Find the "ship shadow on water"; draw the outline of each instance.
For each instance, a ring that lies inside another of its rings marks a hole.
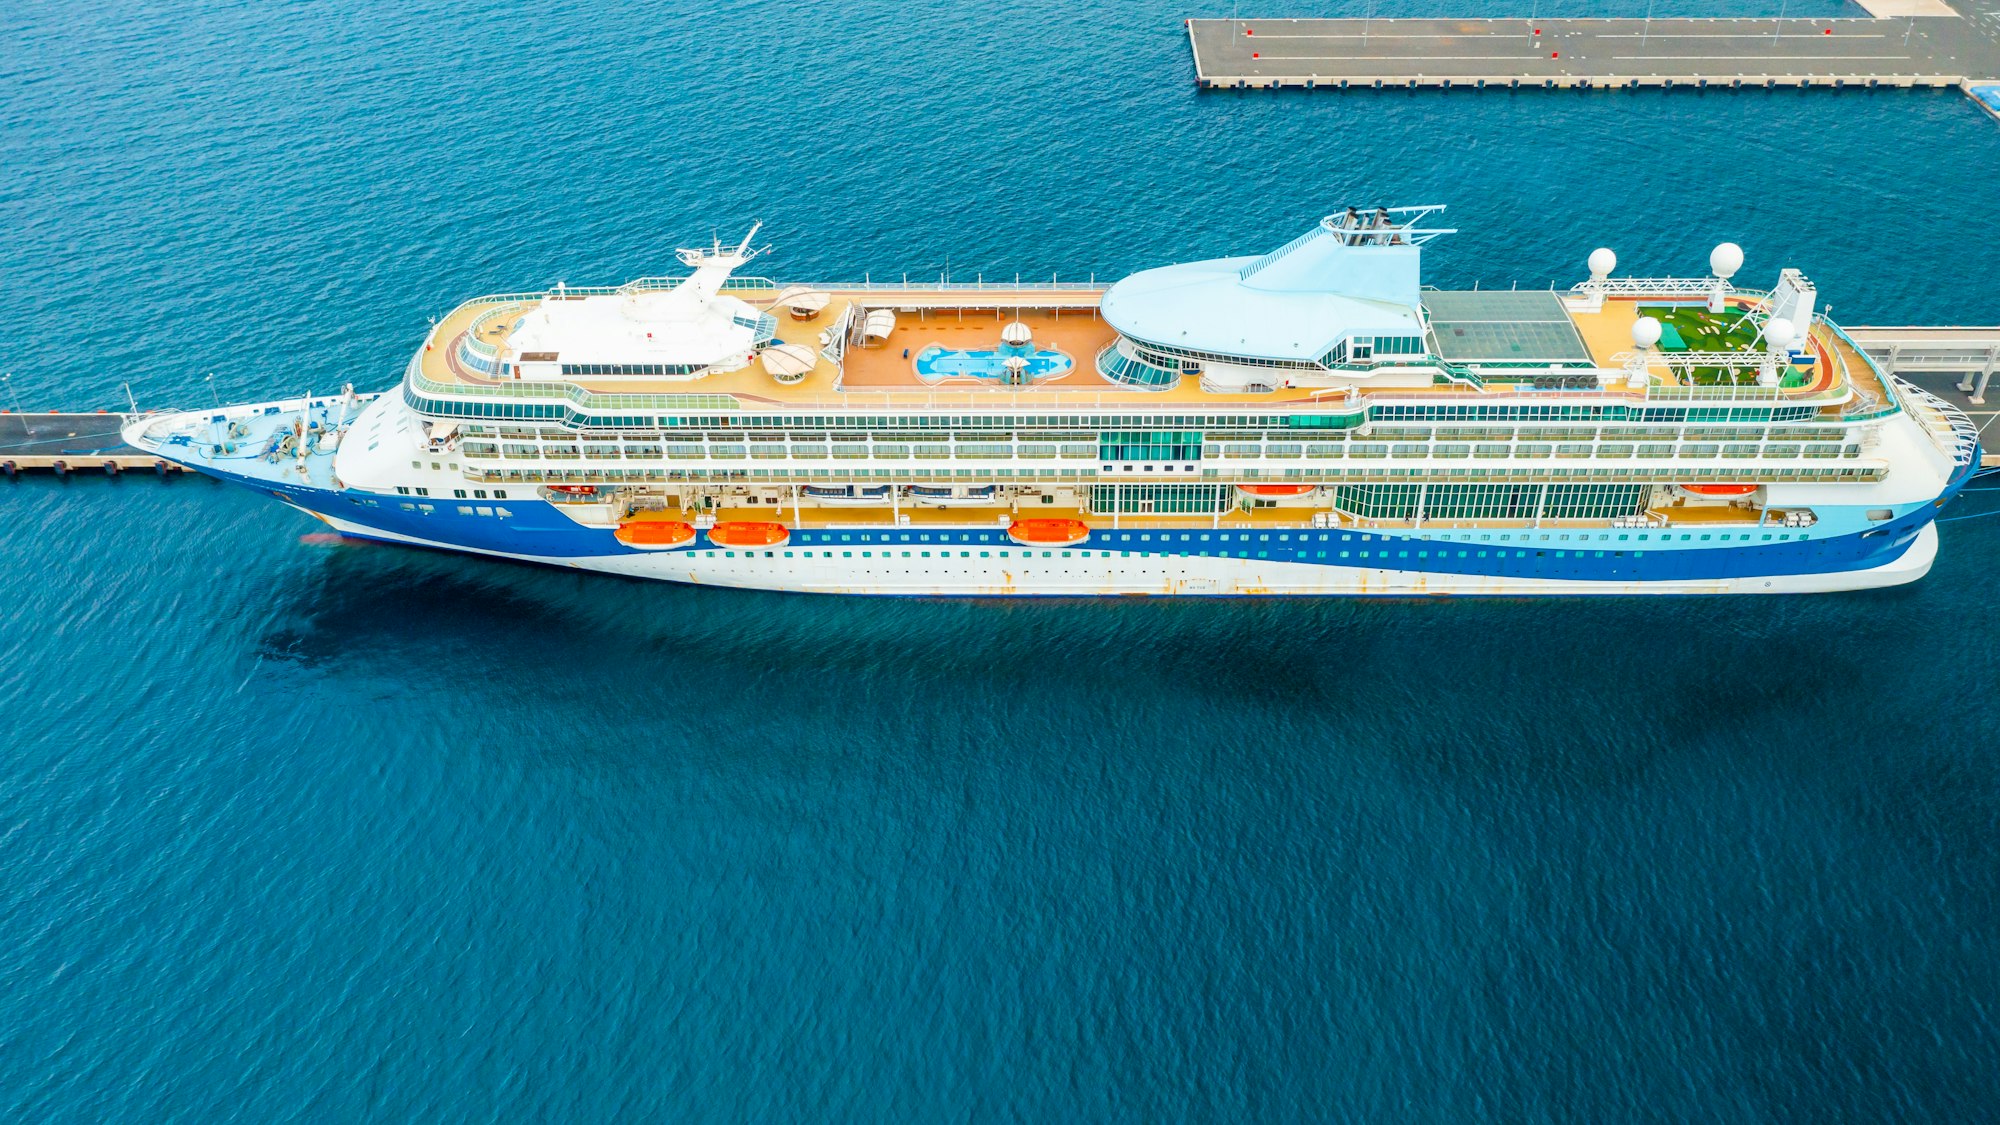
[[[1922,585],[1855,594],[1781,598],[1341,599],[965,599],[815,596],[687,586],[370,544],[325,552],[284,590],[256,647],[259,657],[328,676],[394,679],[433,676],[461,694],[561,682],[606,686],[637,706],[722,708],[764,718],[833,721],[905,698],[969,712],[1034,709],[1018,722],[1067,738],[1123,708],[1189,707],[1239,729],[1284,729],[1316,743],[1379,739],[1400,727],[1414,746],[1508,746],[1532,754],[1552,713],[1597,717],[1564,728],[1635,743],[1690,740],[1719,724],[1746,731],[1812,714],[1867,721],[1869,663],[1921,624],[1938,593]],[[1455,706],[1456,729],[1430,727],[1441,701],[1473,694],[1480,707]]]

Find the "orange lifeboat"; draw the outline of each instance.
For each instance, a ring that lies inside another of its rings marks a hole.
[[[1237,485],[1238,490],[1248,495],[1267,498],[1303,496],[1312,493],[1318,487],[1314,485]]]
[[[1738,497],[1750,495],[1757,491],[1758,485],[1726,484],[1691,484],[1680,486],[1686,491],[1695,495],[1709,497]]]
[[[713,544],[724,547],[763,548],[777,547],[788,541],[789,531],[784,525],[773,522],[747,521],[720,522],[708,530],[708,538]]]
[[[622,522],[614,534],[617,540],[629,546],[647,549],[669,549],[681,547],[693,541],[696,533],[691,524],[678,521],[650,520],[633,520]]]
[[[1090,528],[1082,520],[1061,518],[1028,518],[1014,520],[1009,526],[1008,535],[1017,542],[1028,546],[1068,547],[1083,543],[1089,536]]]

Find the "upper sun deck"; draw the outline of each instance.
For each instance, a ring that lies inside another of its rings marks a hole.
[[[1099,311],[1101,287],[1043,286],[830,286],[816,289],[828,298],[818,310],[776,310],[773,344],[792,344],[813,357],[810,368],[782,383],[746,353],[742,365],[693,377],[566,373],[556,382],[511,377],[508,335],[539,304],[597,290],[508,295],[467,301],[438,324],[414,366],[433,390],[514,397],[532,394],[727,396],[749,409],[808,405],[857,409],[954,405],[1012,408],[1201,405],[1269,406],[1344,401],[1380,390],[1401,396],[1448,397],[1529,393],[1675,399],[1739,398],[1837,404],[1854,396],[1881,404],[1890,398],[1868,359],[1829,324],[1817,322],[1796,346],[1811,362],[1786,363],[1783,385],[1769,392],[1753,384],[1761,355],[1749,317],[1766,298],[1734,293],[1721,314],[1707,314],[1685,287],[1579,302],[1548,291],[1425,292],[1428,356],[1335,372],[1339,379],[1287,372],[1256,393],[1216,392],[1192,376],[1160,389],[1108,380],[1096,359],[1120,337]],[[1601,388],[1594,374],[1631,369],[1634,322],[1646,315],[1665,318],[1674,332],[1649,358],[1647,389],[1635,391],[1623,377]],[[1038,358],[1016,384],[997,377],[1009,325],[1026,325],[1030,343],[1014,350]],[[866,342],[829,349],[830,336],[848,341],[847,327],[882,309],[895,314],[878,332],[851,335]],[[748,282],[725,290],[755,307],[770,308],[779,290],[768,282]],[[1713,348],[1733,354],[1734,366],[1718,366]],[[1423,372],[1422,378],[1381,378],[1397,371]]]
[[[677,252],[693,274],[608,288],[497,296],[467,302],[439,324],[412,366],[412,378],[431,394],[562,399],[596,408],[703,405],[724,407],[1132,409],[1349,403],[1379,393],[1401,397],[1563,395],[1632,400],[1781,402],[1835,408],[1858,398],[1866,408],[1895,402],[1866,359],[1815,309],[1816,291],[1803,274],[1786,269],[1770,293],[1736,291],[1727,280],[1743,263],[1740,249],[1725,243],[1710,257],[1715,276],[1696,279],[1614,279],[1615,255],[1604,249],[1590,255],[1591,279],[1569,291],[1440,291],[1420,285],[1421,248],[1449,230],[1421,225],[1439,207],[1348,209],[1262,256],[1210,259],[1141,271],[1106,287],[1059,283],[788,286],[734,274],[759,254],[750,244]]]

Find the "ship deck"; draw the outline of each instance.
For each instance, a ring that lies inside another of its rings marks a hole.
[[[693,379],[610,377],[567,379],[590,393],[730,395],[749,408],[812,405],[887,408],[941,405],[1029,407],[1213,405],[1260,407],[1344,399],[1353,393],[1343,388],[1277,386],[1272,391],[1243,394],[1211,393],[1191,376],[1166,389],[1139,388],[1106,380],[1096,369],[1096,355],[1117,336],[1096,311],[1100,289],[828,289],[832,302],[816,316],[803,320],[777,309],[777,340],[819,350],[819,337],[855,306],[896,311],[897,325],[884,340],[848,350],[843,369],[825,356],[798,382],[780,385],[759,364]],[[989,351],[999,346],[1001,329],[1016,319],[1030,326],[1037,348],[1059,351],[1071,361],[1068,372],[1022,385],[966,375],[925,378],[917,359],[930,346],[955,351]],[[422,358],[422,372],[432,381],[475,388],[509,382],[471,369],[460,359],[458,344],[470,332],[487,345],[500,347],[519,314],[529,311],[539,297],[467,302],[439,324]],[[1571,357],[1606,369],[1622,366],[1617,357],[1631,350],[1631,328],[1644,307],[1668,302],[1659,298],[1607,298],[1598,310],[1564,312],[1584,351]],[[1865,357],[1822,325],[1809,337],[1818,361],[1807,384],[1783,391],[1787,398],[1825,399],[1847,382],[1865,397],[1884,402],[1889,395]],[[1549,371],[1528,364],[1515,373],[1489,367],[1485,391],[1461,383],[1383,386],[1397,395],[1477,397]],[[1685,382],[1663,358],[1648,369],[1657,384],[1671,386]],[[1488,361],[1465,357],[1464,363],[1519,364],[1517,355],[1497,355]],[[1601,393],[1638,397],[1621,383]],[[769,293],[752,290],[734,292],[748,300]],[[1732,297],[1732,308],[1745,308],[1749,300]],[[1745,352],[1744,363],[1755,363],[1755,353]]]
[[[1092,310],[1056,310],[952,310],[902,315],[895,329],[879,344],[848,351],[840,384],[846,390],[897,389],[997,390],[1006,393],[1027,389],[1051,393],[1085,390],[1100,393],[1131,392],[1132,388],[1105,379],[1096,369],[1096,355],[1115,340],[1116,332]],[[932,346],[956,351],[993,349],[1001,344],[1000,333],[1007,324],[1017,320],[1030,328],[1036,349],[1060,351],[1072,363],[1068,371],[1021,387],[1010,387],[977,376],[950,376],[933,381],[925,379],[916,367],[916,357]]]

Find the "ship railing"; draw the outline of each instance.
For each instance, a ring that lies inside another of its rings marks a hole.
[[[462,338],[467,350],[490,361],[498,361],[499,349],[497,345],[487,342],[480,338],[480,333],[493,321],[510,311],[506,306],[499,306],[480,314],[468,326]],[[490,374],[496,371],[496,366],[483,369]]]
[[[1971,463],[1977,453],[1980,429],[1966,414],[1947,401],[1911,383],[1895,380],[1928,437],[1944,456],[1956,466],[1962,467]]]
[[[1098,283],[1093,275],[1086,281],[1064,282],[1054,275],[1047,281],[1021,279],[1018,275],[1014,281],[986,281],[982,276],[971,282],[946,280],[909,280],[875,282],[869,277],[860,282],[838,282],[812,283],[813,288],[836,292],[909,292],[916,293],[939,292],[1073,292],[1081,294],[1101,294],[1108,286]]]
[[[632,292],[653,292],[670,290],[686,279],[684,275],[640,278],[619,286],[572,286],[562,283],[540,290],[498,292],[479,295],[460,302],[451,313],[437,323],[441,325],[469,306],[488,304],[510,305],[542,301],[546,299],[620,295]],[[776,282],[768,278],[753,276],[736,276],[726,280],[721,288],[722,293],[735,295],[768,293],[778,290]],[[485,317],[495,315],[506,310],[496,309],[483,314],[474,324],[480,325]]]
[[[714,411],[782,411],[818,406],[838,406],[863,410],[1093,409],[1136,414],[1186,414],[1193,410],[1222,408],[1249,413],[1286,413],[1336,405],[1353,411],[1375,399],[1370,394],[1277,399],[1251,394],[1220,396],[1211,401],[1149,401],[1128,391],[1106,393],[1076,390],[1024,391],[1006,388],[951,390],[848,389],[832,395],[789,396],[782,400],[747,400],[728,393],[637,393],[591,392],[573,383],[509,381],[471,386],[432,381],[413,363],[405,384],[406,394],[439,397],[411,404],[420,411],[453,414],[452,406],[470,407],[492,398],[539,400],[591,412],[631,410]],[[1488,403],[1516,396],[1531,401],[1614,401],[1663,405],[1759,403],[1788,406],[1827,404],[1845,400],[1846,388],[1802,395],[1761,387],[1650,387],[1640,393],[1619,385],[1609,389],[1507,389],[1504,385],[1486,389],[1431,387],[1405,401],[1392,396],[1379,404],[1400,405],[1468,401]]]
[[[1870,372],[1883,389],[1883,398],[1870,393],[1853,377],[1844,352],[1839,348],[1826,349],[1835,357],[1845,381],[1855,388],[1859,400],[1853,409],[1855,416],[1849,420],[1863,420],[1895,413],[1900,407],[1896,380],[1892,379],[1874,360],[1872,356],[1855,341],[1844,328],[1820,314],[1815,316],[1815,323],[1833,334],[1867,365]]]
[[[1712,293],[1718,281],[1715,277],[1695,278],[1671,277],[1654,278],[1618,277],[1585,281],[1572,286],[1568,292],[1573,297],[1586,297],[1596,294],[1620,297],[1645,297],[1652,296],[1668,298],[1706,297]],[[1756,300],[1769,297],[1769,291],[1734,287],[1724,281],[1723,290],[1727,296]]]
[[[1036,280],[992,281],[909,280],[874,282],[871,277],[860,281],[801,283],[815,289],[833,292],[890,293],[965,292],[1069,292],[1099,295],[1109,286],[1098,283],[1093,276],[1087,281]],[[671,290],[687,279],[685,275],[637,278],[622,285],[571,285],[560,283],[547,289],[484,294],[461,302],[457,308],[488,303],[519,303],[554,298],[573,298]],[[781,288],[772,278],[745,275],[728,278],[719,291],[764,294]]]

